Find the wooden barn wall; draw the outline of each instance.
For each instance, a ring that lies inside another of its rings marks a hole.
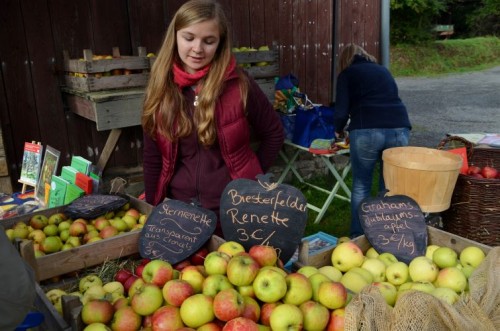
[[[156,52],[161,44],[166,28],[173,14],[185,0],[49,0],[41,1],[19,0],[3,0],[0,12],[1,27],[0,32],[0,118],[5,152],[12,184],[15,191],[20,173],[24,142],[35,140],[61,151],[60,167],[69,164],[72,155],[81,155],[96,163],[107,139],[108,131],[98,132],[94,123],[70,112],[64,104],[60,88],[62,80],[62,52],[67,49],[71,58],[82,57],[82,50],[88,48],[99,54],[110,54],[112,47],[118,46],[123,55],[137,55],[137,46],[145,46],[148,52]],[[301,90],[307,93],[313,102],[327,104],[333,101],[334,61],[341,46],[349,42],[358,42],[374,54],[379,54],[380,0],[221,0],[232,25],[234,46],[256,47],[275,44],[279,50],[281,75],[292,73],[299,78]],[[142,164],[142,132],[140,127],[125,128],[108,163],[107,168],[117,166],[134,167]]]

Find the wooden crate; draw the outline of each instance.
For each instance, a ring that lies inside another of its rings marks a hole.
[[[468,246],[475,246],[483,250],[486,254],[490,251],[491,247],[450,233],[433,227],[428,226],[428,245],[432,244],[449,247],[453,249],[457,252],[459,252]],[[327,250],[311,256],[308,252],[308,246],[306,241],[299,248],[299,256],[297,261],[292,265],[292,270],[298,270],[301,266],[309,265],[319,267],[332,264],[331,259],[331,254],[335,247],[333,247]],[[351,240],[354,242],[361,248],[363,252],[366,252],[371,246],[366,237],[364,235]]]
[[[138,52],[138,56],[128,56],[120,55],[119,49],[115,47],[112,55],[102,56],[96,57],[91,50],[87,49],[83,50],[83,59],[70,59],[67,52],[64,52],[64,68],[65,74],[64,79],[66,87],[78,91],[87,92],[137,87],[142,87],[146,85],[149,78],[150,62],[144,47],[139,47]]]
[[[138,243],[140,231],[133,231],[92,243],[85,244],[66,251],[62,251],[35,258],[33,243],[31,240],[22,240],[19,244],[19,250],[21,255],[31,266],[35,272],[37,281],[41,281],[82,269],[100,264],[107,260],[110,260],[131,255],[138,252]],[[49,216],[57,212],[64,212],[65,205],[54,208],[46,209],[4,220],[0,223],[6,228],[12,227],[15,224],[20,221],[27,223],[34,214],[41,214]],[[154,207],[145,202],[130,196],[130,203],[131,207],[138,209],[141,213],[149,215]]]
[[[272,50],[256,51],[244,51],[234,52],[237,63],[241,66],[252,76],[271,102],[274,100],[275,88],[275,79],[279,74],[279,54],[277,49],[273,48]]]
[[[80,331],[85,329],[80,317],[82,305],[80,301],[76,296],[66,295],[62,297],[63,314],[62,317],[46,297],[45,292],[46,291],[52,288],[59,288],[65,290],[69,289],[74,286],[78,279],[72,279],[69,281],[42,287],[37,284],[36,308],[45,315],[45,321],[40,330],[61,331]],[[213,234],[207,243],[207,247],[209,251],[216,251],[220,245],[226,241],[224,239]],[[138,252],[138,245],[133,243],[129,243],[126,245],[131,246],[128,250]]]

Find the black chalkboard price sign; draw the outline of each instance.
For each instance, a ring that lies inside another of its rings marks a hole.
[[[269,245],[277,249],[280,259],[285,263],[292,257],[303,236],[307,220],[307,202],[303,194],[296,188],[290,185],[274,183],[270,181],[271,174],[258,176],[257,181],[246,179],[237,179],[230,182],[226,187],[221,197],[220,218],[224,238],[228,241],[236,241],[241,243],[247,251],[254,245]]]
[[[215,213],[209,210],[177,200],[165,200],[164,202],[155,207],[149,216],[141,232],[139,240],[139,253],[144,258],[157,259],[161,259],[173,264],[182,261],[194,253],[206,243],[215,230],[217,219]]]
[[[424,216],[416,201],[407,196],[401,195],[393,195],[395,196],[377,197],[372,197],[364,199],[360,205],[358,211],[362,227],[369,242],[379,253],[385,252],[389,252],[393,254],[401,261],[408,263],[415,257],[425,255],[427,244],[427,227]]]

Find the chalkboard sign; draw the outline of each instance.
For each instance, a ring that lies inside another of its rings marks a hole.
[[[173,264],[180,262],[189,257],[204,245],[215,231],[217,219],[215,213],[210,210],[202,208],[192,204],[188,204],[178,200],[166,200],[155,207],[149,216],[141,232],[139,240],[139,253],[144,258],[157,259],[161,259]]]
[[[122,207],[129,202],[129,198],[127,196],[118,194],[90,194],[76,199],[67,206],[64,211],[67,216],[74,219],[79,218],[91,219],[102,215],[110,211],[116,210]]]
[[[408,263],[415,257],[425,255],[427,244],[427,227],[424,216],[416,201],[407,196],[401,195],[394,196],[367,198],[362,201],[358,209],[359,217],[367,239],[378,253],[389,252],[393,254],[401,261]]]
[[[228,241],[236,241],[241,243],[247,251],[254,245],[269,245],[277,249],[280,258],[285,264],[291,258],[301,241],[307,221],[307,202],[303,194],[296,188],[289,185],[270,182],[271,174],[258,176],[258,180],[238,179],[231,181],[226,187],[221,196],[220,219],[224,238]]]

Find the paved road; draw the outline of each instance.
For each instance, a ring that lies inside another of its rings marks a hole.
[[[447,133],[500,133],[500,66],[490,69],[472,73],[454,74],[437,77],[413,78],[396,78],[401,97],[408,109],[413,128],[409,145],[429,147],[436,147]]]

